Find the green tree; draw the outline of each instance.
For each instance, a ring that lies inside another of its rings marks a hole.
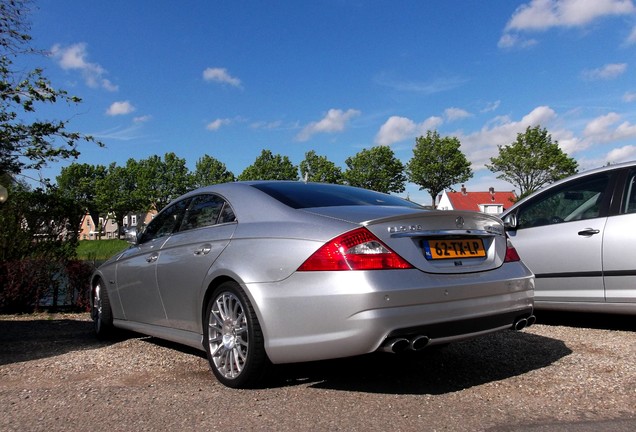
[[[404,166],[400,160],[396,158],[391,148],[387,146],[377,146],[370,149],[364,149],[352,157],[347,158],[345,162],[348,168],[343,175],[345,181],[350,185],[386,193],[392,192],[399,193],[405,190],[406,177],[404,174]]]
[[[519,190],[519,197],[522,198],[548,184],[578,172],[578,163],[561,150],[557,140],[553,142],[551,136],[546,129],[539,126],[527,127],[525,133],[518,133],[516,141],[506,146],[498,146],[499,156],[490,158],[491,164],[485,166],[494,173],[501,173],[496,177],[515,185]]]
[[[97,186],[98,181],[106,176],[107,168],[102,165],[96,165],[72,163],[68,166],[61,169],[60,175],[56,177],[57,186],[61,195],[71,200],[84,211],[88,211],[95,221],[99,215],[99,207],[96,200]]]
[[[343,182],[342,170],[324,156],[317,155],[315,151],[311,150],[305,154],[305,159],[300,164],[300,168],[301,178],[308,180],[306,181],[340,184]]]
[[[233,173],[227,169],[226,165],[213,157],[205,155],[196,162],[195,171],[192,175],[193,187],[195,188],[222,183],[231,182],[235,182],[235,177]]]
[[[123,227],[123,219],[129,211],[148,210],[150,207],[147,197],[142,198],[137,192],[138,190],[136,177],[138,170],[138,163],[133,159],[129,159],[125,167],[120,167],[115,163],[111,163],[107,169],[104,177],[96,182],[96,204],[100,214],[105,215],[113,215],[119,227]]]
[[[29,46],[30,41],[28,15],[30,11],[28,1],[14,0],[0,0],[0,174],[9,174],[14,178],[25,170],[30,169],[39,170],[49,162],[79,157],[78,143],[82,141],[94,142],[101,146],[104,145],[90,136],[67,130],[69,122],[64,120],[42,121],[33,119],[37,108],[44,105],[61,102],[73,105],[82,101],[77,97],[70,96],[66,91],[54,88],[45,76],[41,67],[27,72],[14,65],[15,59],[22,55],[40,55],[44,58],[43,52],[34,49]],[[48,178],[43,181],[48,184]]]
[[[293,165],[287,156],[282,156],[279,154],[274,155],[270,150],[262,150],[261,154],[257,157],[254,163],[246,168],[238,177],[238,181],[257,180],[298,180],[298,170],[297,166]]]
[[[174,153],[170,152],[165,154],[163,160],[159,156],[155,155],[130,165],[129,169],[133,170],[133,173],[137,187],[135,191],[139,202],[144,203],[141,208],[128,208],[129,211],[145,210],[153,208],[159,211],[164,207],[172,200],[189,191],[192,187],[192,179],[186,165],[186,160],[178,157]]]
[[[470,163],[460,149],[460,141],[455,137],[440,137],[438,132],[429,130],[426,135],[416,138],[412,159],[406,164],[406,172],[410,181],[420,186],[419,190],[425,190],[431,195],[433,207],[439,193],[455,184],[466,181],[473,176]]]

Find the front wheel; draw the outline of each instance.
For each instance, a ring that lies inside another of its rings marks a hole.
[[[114,332],[112,310],[111,308],[107,290],[104,284],[103,280],[99,279],[96,284],[92,289],[91,314],[93,320],[95,333],[99,339],[106,339],[111,338]]]
[[[234,388],[247,388],[255,386],[262,376],[267,365],[268,361],[264,348],[264,341],[261,329],[255,313],[246,295],[236,282],[225,282],[216,289],[207,304],[204,328],[204,341],[208,359],[212,370],[217,379],[224,385]]]

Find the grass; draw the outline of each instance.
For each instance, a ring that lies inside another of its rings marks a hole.
[[[77,258],[81,260],[105,260],[127,248],[129,245],[126,241],[117,239],[110,239],[108,240],[86,240],[80,241],[77,250]]]

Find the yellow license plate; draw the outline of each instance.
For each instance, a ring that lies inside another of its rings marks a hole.
[[[433,239],[424,241],[424,251],[426,259],[430,260],[471,258],[482,257],[486,257],[486,251],[484,247],[482,239],[478,238],[472,239]]]

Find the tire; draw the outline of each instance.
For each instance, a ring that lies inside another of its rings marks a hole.
[[[222,284],[216,289],[207,304],[203,331],[205,348],[212,371],[218,380],[227,387],[236,388],[254,388],[261,380],[269,361],[265,352],[263,335],[256,315],[253,308],[244,292],[236,282],[230,281]]]
[[[98,339],[108,339],[112,337],[114,333],[113,317],[107,290],[105,285],[102,279],[99,279],[92,290],[91,313],[93,321],[95,333]]]

